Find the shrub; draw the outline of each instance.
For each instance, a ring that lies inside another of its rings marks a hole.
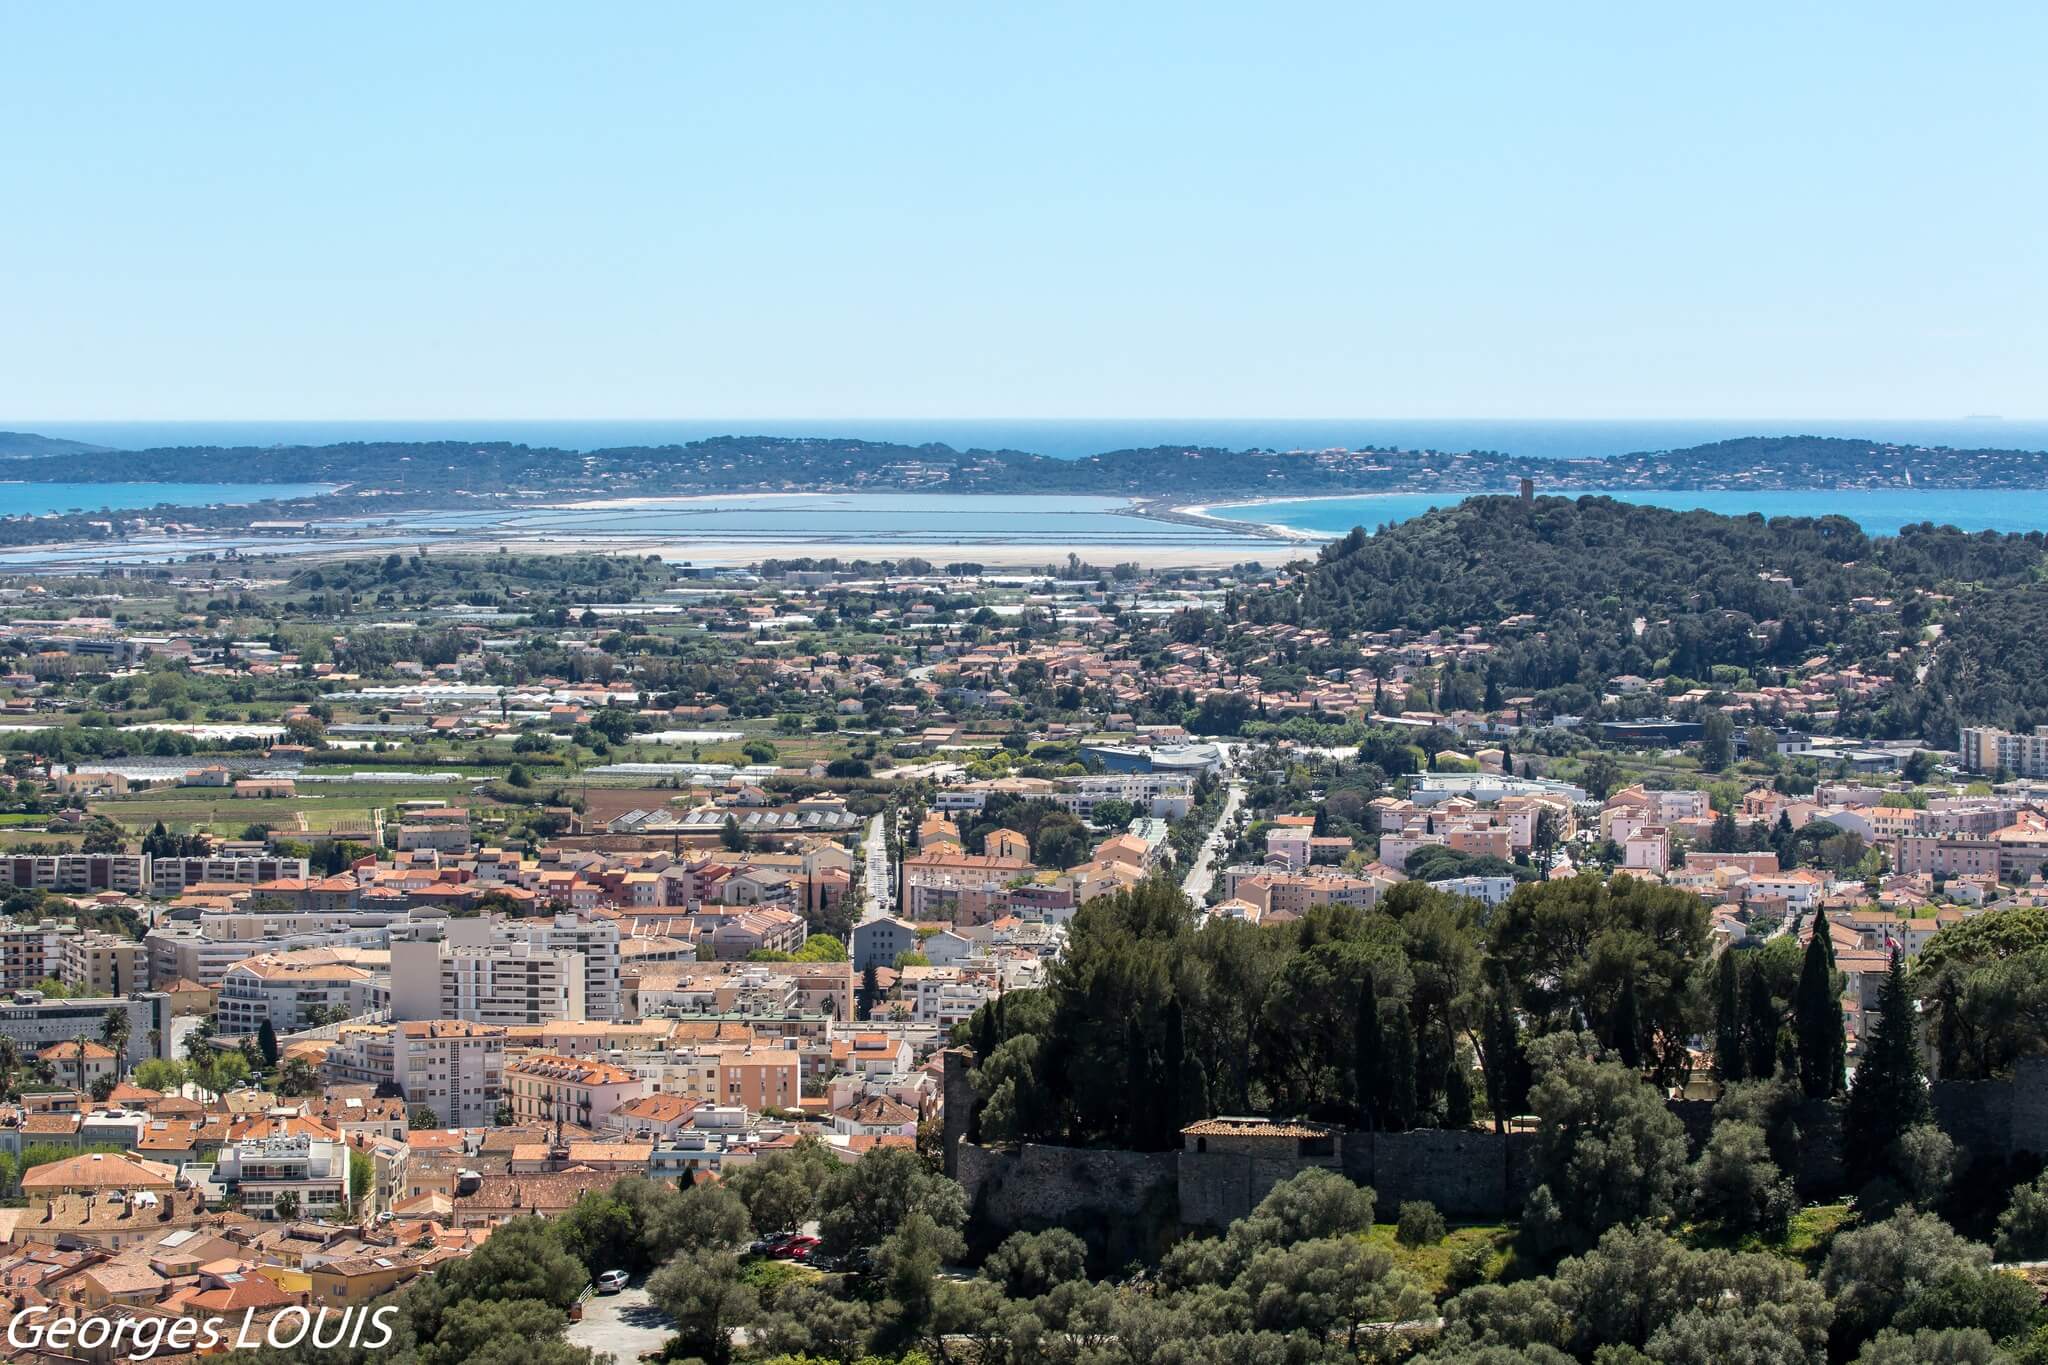
[[[1436,1244],[1445,1237],[1447,1230],[1445,1219],[1429,1201],[1406,1201],[1400,1205],[1395,1239],[1403,1246],[1416,1247]]]

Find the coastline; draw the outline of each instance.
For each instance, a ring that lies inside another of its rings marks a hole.
[[[1136,514],[1159,519],[1262,535],[1267,538],[1304,546],[1326,544],[1337,538],[1274,522],[1262,522],[1212,516],[1217,508],[1250,508],[1294,502],[1321,501],[1323,497],[1296,497],[1217,502],[1160,507],[1142,502],[1137,505]],[[1337,494],[1326,497],[1343,499],[1358,495]]]

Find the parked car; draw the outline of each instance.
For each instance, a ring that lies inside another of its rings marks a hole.
[[[595,1281],[597,1291],[602,1294],[616,1293],[626,1288],[629,1281],[627,1272],[617,1269],[604,1271]]]

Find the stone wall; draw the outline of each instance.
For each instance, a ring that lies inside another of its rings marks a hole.
[[[2048,1058],[2031,1057],[2017,1063],[2012,1084],[2009,1152],[2048,1156]]]
[[[1374,1189],[1381,1217],[1392,1218],[1403,1201],[1427,1200],[1449,1219],[1499,1219],[1519,1209],[1533,1185],[1533,1135],[1481,1131],[1420,1130],[1396,1133],[1348,1132],[1343,1143],[1345,1173],[1353,1180]]]
[[[1013,1149],[960,1143],[955,1150],[956,1177],[967,1193],[976,1241],[991,1246],[1009,1233],[1062,1226],[1084,1237],[1106,1267],[1156,1257],[1179,1224],[1179,1152],[1144,1153],[1109,1149],[1084,1149],[1022,1144]]]
[[[1328,1159],[1302,1159],[1283,1150],[1257,1153],[1238,1151],[1177,1152],[1180,1219],[1186,1225],[1219,1229],[1249,1213],[1273,1187],[1311,1167],[1329,1168]]]

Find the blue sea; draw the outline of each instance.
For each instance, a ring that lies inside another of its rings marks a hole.
[[[1862,490],[1736,491],[1614,491],[1603,494],[1620,500],[1679,509],[1702,509],[1722,514],[1815,517],[1837,514],[1852,519],[1869,535],[1893,535],[1903,526],[1925,522],[1951,525],[1967,531],[2048,532],[2048,490],[1968,490],[1899,488]],[[1393,493],[1209,507],[1208,514],[1222,519],[1278,525],[1337,538],[1360,525],[1371,531],[1462,500],[1461,494]]]
[[[183,507],[247,504],[266,500],[316,496],[329,490],[334,485],[315,483],[239,484],[217,483],[134,483],[86,484],[0,482],[0,517],[109,510],[141,510],[164,504]]]
[[[125,450],[203,445],[266,447],[360,441],[496,440],[576,450],[683,443],[723,435],[847,437],[912,444],[943,443],[958,449],[1013,449],[1064,458],[1163,444],[1230,448],[1317,449],[1365,446],[1455,451],[1478,450],[1541,458],[1605,456],[1680,448],[1743,436],[1801,434],[1863,438],[1916,445],[2048,450],[2048,421],[2012,419],[1843,420],[1796,417],[1722,420],[1402,419],[1398,418],[1274,419],[795,419],[734,417],[713,419],[584,420],[178,421],[51,421],[0,418],[0,429],[36,432]]]

